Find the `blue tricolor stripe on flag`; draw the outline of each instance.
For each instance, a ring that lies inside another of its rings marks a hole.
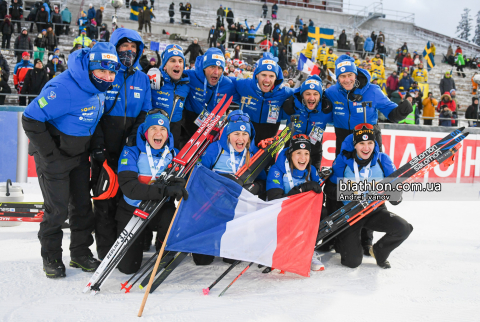
[[[431,45],[429,40],[423,52],[423,55],[425,59],[427,67],[427,71],[430,71],[435,65],[433,53],[431,51]]]

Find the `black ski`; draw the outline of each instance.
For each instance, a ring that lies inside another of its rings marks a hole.
[[[188,254],[188,253],[179,252],[175,257],[165,268],[164,270],[156,280],[154,281],[150,290],[150,293],[153,293],[165,280],[172,272],[185,258]]]

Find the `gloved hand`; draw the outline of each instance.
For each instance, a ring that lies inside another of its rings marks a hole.
[[[290,190],[290,192],[286,195],[289,196],[294,195],[300,193],[311,191],[313,190],[316,193],[321,193],[322,190],[318,182],[310,181],[308,181],[297,186]]]
[[[168,185],[170,186],[185,187],[186,185],[186,180],[184,178],[180,177],[173,177],[175,178],[171,179]]]
[[[103,148],[97,148],[93,149],[91,153],[91,157],[96,161],[102,164],[103,164],[106,159],[106,149],[102,147]]]
[[[164,196],[170,197],[174,197],[178,202],[182,197],[186,200],[188,200],[188,193],[185,188],[182,187],[177,185],[172,185],[174,186],[168,185],[170,186],[166,186],[164,190]]]
[[[401,114],[406,115],[410,114],[413,110],[411,103],[406,99],[398,105],[398,109]]]
[[[333,109],[333,105],[331,101],[329,100],[325,94],[323,94],[322,97],[322,112],[326,114],[331,113]]]
[[[136,135],[131,135],[127,137],[126,141],[126,145],[130,147],[136,146]]]

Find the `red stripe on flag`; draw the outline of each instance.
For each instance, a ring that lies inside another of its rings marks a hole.
[[[312,256],[316,240],[323,202],[323,194],[318,194],[312,192],[305,194],[299,194],[291,197],[282,203],[282,209],[277,218],[277,247],[272,258],[272,267],[304,276],[309,277]]]

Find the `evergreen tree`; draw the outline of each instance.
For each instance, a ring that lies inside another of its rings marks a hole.
[[[471,35],[471,28],[472,30],[470,14],[471,9],[466,8],[465,7],[464,12],[461,16],[461,21],[460,21],[458,26],[457,27],[457,33],[459,38],[468,42]]]
[[[477,14],[476,19],[476,26],[474,36],[472,41],[477,45],[480,46],[480,10]]]

